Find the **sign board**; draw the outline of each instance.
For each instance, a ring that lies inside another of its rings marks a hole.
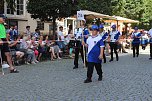
[[[84,15],[82,11],[77,11],[77,20],[84,20]]]

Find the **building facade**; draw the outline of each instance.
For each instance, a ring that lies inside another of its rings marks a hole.
[[[15,11],[11,10],[8,6],[7,3],[4,3],[4,13],[7,17],[8,18],[7,23],[9,25],[14,25],[18,26],[18,29],[20,33],[23,33],[25,30],[26,26],[30,26],[31,28],[31,32],[34,32],[37,26],[38,28],[39,26],[40,31],[45,34],[49,34],[47,33],[51,32],[52,28],[52,23],[50,22],[42,22],[38,19],[35,19],[31,18],[30,14],[28,13],[26,8],[27,4],[27,1],[29,0],[16,0],[16,6]],[[56,21],[57,25],[57,31],[59,26],[63,26],[64,30],[64,34],[66,35],[68,31],[68,26],[71,24],[73,27],[73,31],[75,27],[75,23],[76,19],[74,18],[66,18],[59,21],[58,20]]]

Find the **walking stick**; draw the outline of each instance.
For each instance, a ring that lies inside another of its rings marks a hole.
[[[1,49],[0,51],[0,59],[1,61],[0,62],[2,67],[2,60]],[[2,75],[4,75],[3,66],[2,68]]]
[[[83,53],[84,63],[84,67],[86,67],[86,57],[85,50],[85,46],[83,44]],[[84,41],[84,32],[83,30],[82,37],[82,41]]]

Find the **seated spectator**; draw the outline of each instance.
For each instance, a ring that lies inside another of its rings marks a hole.
[[[51,54],[50,53],[51,60],[52,60],[56,59],[56,54],[57,56],[57,58],[60,59],[61,59],[59,54],[60,54],[61,51],[59,47],[56,43],[55,41],[48,41],[48,35],[45,40],[47,44],[48,48],[49,46],[49,51]]]
[[[25,52],[23,53],[27,54],[27,64],[32,63],[32,64],[36,64],[38,62],[35,57],[35,54],[31,47],[31,43],[28,38],[28,36],[24,36],[21,42],[20,47],[20,51]]]
[[[15,56],[16,61],[15,59],[15,65],[20,65],[19,62],[23,57],[24,56],[24,52],[19,51],[17,47],[17,44],[21,43],[19,42],[20,38],[19,36],[18,38],[13,41],[10,41],[9,45],[12,55]]]
[[[31,46],[34,51],[36,59],[37,59],[39,54],[38,49],[38,40],[37,42],[35,37],[32,37],[31,43],[32,45]]]
[[[45,46],[46,44],[44,40],[43,42],[43,36],[41,35],[39,40],[38,43],[38,53],[39,51],[38,61],[40,61],[42,54],[44,54],[46,51]]]

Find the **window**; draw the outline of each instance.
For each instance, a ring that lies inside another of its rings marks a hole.
[[[37,24],[38,29],[39,27],[39,30],[44,30],[44,22],[38,21]]]
[[[23,15],[24,13],[24,0],[16,0],[12,1],[15,2],[15,9],[13,11],[12,6],[11,8],[8,4],[7,7],[7,14],[9,14],[16,15],[14,14],[19,15]]]
[[[16,12],[17,10],[17,15],[23,15],[24,7],[24,0],[17,0],[17,5]]]

